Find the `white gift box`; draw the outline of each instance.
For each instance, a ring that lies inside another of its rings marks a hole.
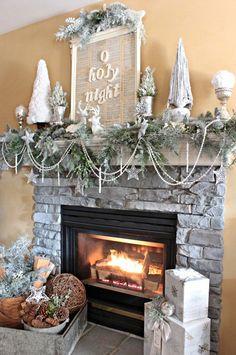
[[[176,316],[167,317],[167,322],[169,323],[170,331],[169,339],[165,341],[161,339],[162,334],[159,330],[153,330],[155,322],[151,317],[149,313],[151,302],[145,304],[145,312],[144,335],[144,355],[197,355],[201,354],[208,355],[210,354],[210,319],[208,318],[195,320],[190,322],[184,323],[179,320]]]
[[[192,269],[180,268],[176,269],[166,270],[165,275],[165,296],[167,300],[171,303],[175,305],[175,314],[181,322],[188,322],[190,321],[208,317],[209,291],[209,279]]]

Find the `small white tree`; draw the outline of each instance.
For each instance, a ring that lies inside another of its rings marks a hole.
[[[51,109],[49,102],[49,98],[51,94],[51,89],[50,82],[48,74],[47,66],[45,60],[41,59],[38,63],[37,74],[34,82],[33,91],[31,99],[29,106],[29,111],[27,119],[27,124],[33,124],[39,122],[43,123],[45,122],[49,122],[51,118],[52,114]]]

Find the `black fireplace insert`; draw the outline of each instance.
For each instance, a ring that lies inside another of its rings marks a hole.
[[[90,321],[143,336],[144,303],[157,295],[163,294],[165,269],[174,268],[176,253],[176,224],[177,218],[176,214],[154,212],[118,210],[91,208],[76,206],[62,206],[62,266],[62,272],[72,273],[82,280],[86,288],[88,300],[88,317]]]

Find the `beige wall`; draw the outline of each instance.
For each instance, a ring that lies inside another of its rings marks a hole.
[[[123,0],[129,7],[138,10],[142,9],[146,10],[145,23],[147,38],[146,44],[142,46],[142,67],[150,65],[156,68],[155,74],[159,92],[156,102],[156,112],[160,112],[165,106],[167,100],[170,75],[171,69],[175,59],[176,47],[179,36],[183,37],[185,48],[189,61],[192,88],[194,99],[193,116],[209,110],[213,111],[217,103],[210,81],[215,72],[222,69],[226,69],[236,73],[236,23],[235,19],[236,7],[235,0],[227,0],[223,3],[219,0],[199,0],[195,1],[183,0]],[[54,35],[60,25],[64,23],[65,16],[56,17],[4,35],[0,36],[0,118],[0,130],[4,132],[6,125],[17,126],[13,113],[16,106],[20,104],[28,105],[30,99],[37,61],[43,57],[47,62],[52,85],[57,80],[61,81],[66,91],[70,91],[70,54],[68,43],[56,43]],[[227,189],[225,219],[225,252],[222,327],[221,343],[222,347],[222,355],[235,355],[236,341],[236,333],[233,326],[236,315],[236,267],[234,254],[236,249],[236,191],[234,187],[236,179],[236,167],[229,171],[227,183]],[[1,225],[10,220],[8,227],[1,234],[2,240],[10,239],[14,237],[16,231],[32,225],[31,218],[33,202],[30,197],[33,189],[22,183],[23,176],[13,176],[9,173],[5,173],[2,178],[0,194],[1,200]],[[236,88],[229,103],[230,108],[235,108]],[[24,204],[24,216],[17,214]],[[75,11],[68,15],[76,16],[79,11]],[[27,210],[23,201],[27,198]],[[1,196],[10,196],[4,200]]]

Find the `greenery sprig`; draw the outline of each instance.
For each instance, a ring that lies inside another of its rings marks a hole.
[[[92,35],[98,32],[104,31],[111,28],[122,26],[126,26],[134,32],[140,27],[141,32],[141,36],[144,37],[144,28],[141,19],[144,14],[142,11],[138,12],[130,10],[127,6],[121,3],[113,3],[107,6],[104,5],[102,9],[96,10],[90,12],[83,9],[80,12],[80,16],[77,18],[68,18],[64,21],[67,23],[67,26],[61,26],[56,34],[56,38],[59,40],[69,40],[76,37],[80,37],[80,46],[82,47],[86,45],[89,41]]]
[[[45,166],[51,166],[60,160],[66,148],[73,142],[66,156],[61,162],[59,166],[61,174],[68,177],[78,177],[83,180],[84,186],[89,186],[92,182],[94,177],[91,169],[92,163],[98,166],[101,166],[103,171],[111,172],[115,170],[114,162],[119,162],[122,156],[123,152],[127,151],[130,155],[136,147],[135,159],[143,170],[149,158],[149,148],[151,147],[156,159],[160,165],[166,164],[165,150],[170,150],[177,154],[179,153],[180,142],[187,141],[194,147],[201,147],[205,126],[212,121],[213,115],[208,113],[205,115],[201,115],[197,120],[191,120],[187,123],[176,123],[174,122],[166,123],[159,118],[149,122],[144,138],[139,139],[140,124],[132,122],[126,127],[116,128],[111,128],[105,131],[102,137],[101,148],[97,151],[87,148],[88,153],[92,160],[89,160],[83,149],[82,144],[94,139],[91,130],[82,126],[73,134],[67,132],[66,128],[70,122],[66,122],[63,126],[52,126],[48,128],[37,130],[34,136],[34,143],[29,143],[34,159]],[[219,120],[208,127],[203,152],[208,154],[211,157],[215,157],[220,150],[223,161],[225,166],[229,165],[229,155],[233,156],[231,164],[236,163],[235,157],[236,143],[236,116],[233,116],[229,121],[225,122]],[[24,145],[23,137],[28,129],[10,130],[5,134],[5,147],[7,157],[10,162],[14,162],[14,158],[22,149]]]

